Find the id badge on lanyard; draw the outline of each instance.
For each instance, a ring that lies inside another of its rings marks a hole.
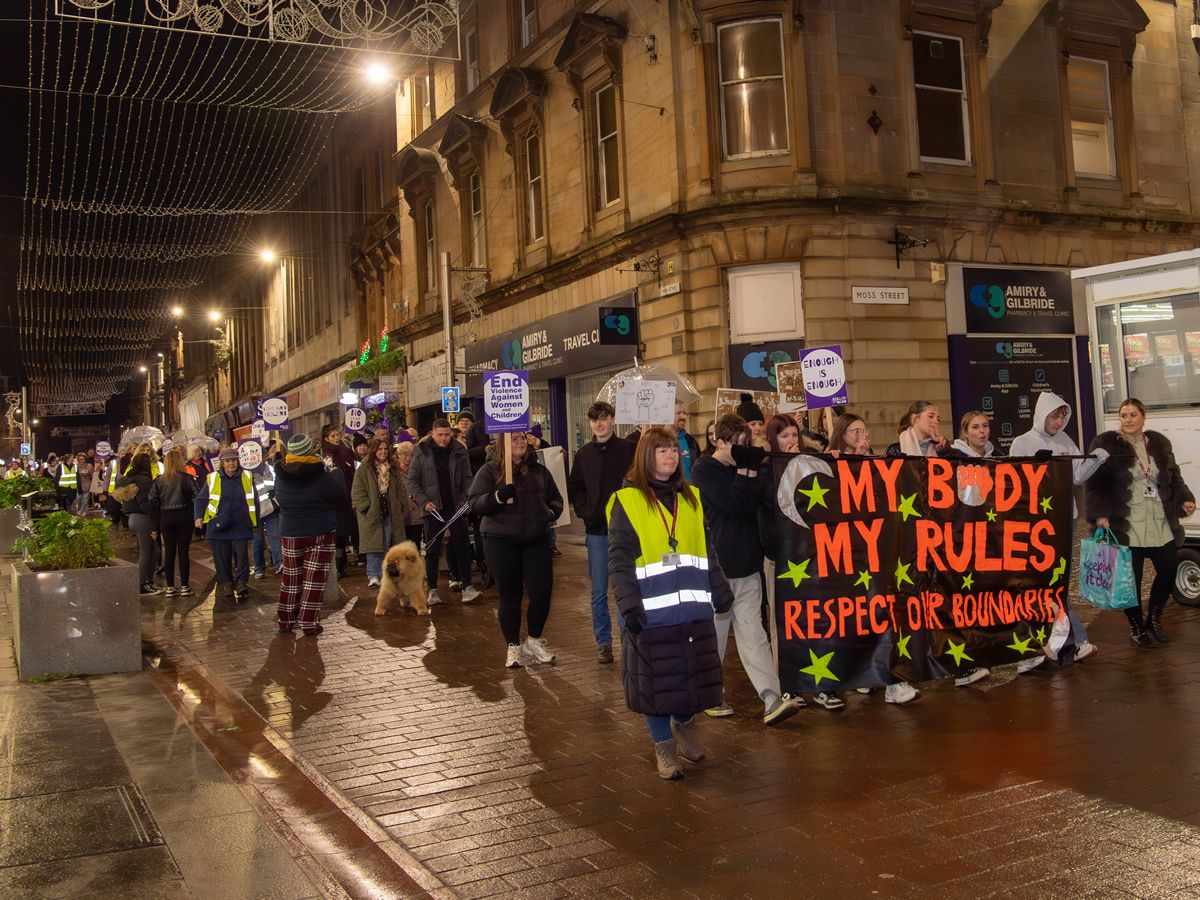
[[[1135,450],[1135,459],[1139,469],[1144,479],[1142,491],[1142,496],[1146,499],[1159,499],[1159,495],[1156,482],[1152,474],[1154,474],[1148,465],[1143,465],[1141,459],[1137,456]]]
[[[672,516],[669,526],[664,512],[665,506],[659,501],[656,505],[667,533],[670,552],[663,555],[662,562],[663,566],[678,567],[681,563],[680,554],[676,552],[678,543],[675,534],[677,521],[678,503],[677,496],[671,510]]]

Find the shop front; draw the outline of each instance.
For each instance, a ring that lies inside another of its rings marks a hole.
[[[601,310],[626,309],[636,322],[636,292],[632,291],[550,317],[469,346],[466,352],[466,392],[473,397],[480,395],[483,372],[500,369],[524,369],[529,371],[531,391],[531,422],[540,424],[545,442],[566,448],[571,455],[591,438],[586,412],[607,380],[622,369],[633,365],[636,346],[601,343]]]
[[[445,354],[443,353],[409,364],[405,376],[407,405],[410,421],[418,430],[419,434],[424,435],[430,431],[434,421],[443,415],[441,408],[441,388],[446,385],[446,371]],[[465,388],[465,370],[467,355],[463,348],[458,348],[455,353],[456,383],[461,388]]]

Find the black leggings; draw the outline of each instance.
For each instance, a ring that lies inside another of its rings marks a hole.
[[[1132,561],[1139,605],[1125,610],[1126,615],[1131,625],[1141,627],[1144,621],[1141,607],[1143,562],[1148,559],[1152,562],[1156,573],[1150,589],[1149,610],[1151,615],[1162,612],[1168,600],[1176,573],[1177,561],[1177,548],[1173,541],[1159,547],[1131,547]]]
[[[523,593],[528,592],[527,631],[529,637],[540,638],[549,614],[553,579],[553,562],[548,540],[544,538],[532,543],[483,535],[483,545],[487,564],[497,586],[499,597],[498,617],[502,633],[508,644],[520,643],[521,610]]]
[[[178,555],[179,587],[188,586],[190,574],[190,561],[189,550],[194,530],[194,521],[190,507],[176,510],[165,510],[161,511],[160,532],[163,544],[165,577],[168,586],[175,586],[174,573],[175,563]]]

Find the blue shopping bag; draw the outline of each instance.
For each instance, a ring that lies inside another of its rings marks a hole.
[[[1092,538],[1081,540],[1080,587],[1083,597],[1094,606],[1101,609],[1116,610],[1137,607],[1139,603],[1134,578],[1130,547],[1120,545],[1112,529],[1098,528]]]

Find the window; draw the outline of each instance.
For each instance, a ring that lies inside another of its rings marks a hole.
[[[619,201],[621,196],[619,165],[619,149],[617,127],[616,90],[611,83],[594,92],[596,116],[596,132],[597,146],[596,175],[597,207],[603,209]]]
[[[473,28],[466,33],[464,40],[464,59],[466,71],[466,81],[468,94],[478,86],[480,81],[479,72],[478,33],[477,29]]]
[[[963,60],[963,41],[956,37],[919,32],[913,32],[914,75],[920,155],[922,160],[955,164],[970,164],[969,115]]]
[[[438,287],[437,270],[434,206],[431,199],[425,203],[423,210],[424,247],[425,251],[425,281],[424,288],[427,293],[433,293]]]
[[[805,331],[802,304],[802,281],[799,263],[783,263],[730,268],[727,273],[730,311],[730,339],[737,343],[751,343],[804,337]]]
[[[484,214],[480,171],[476,169],[468,175],[467,184],[469,219],[468,226],[470,230],[469,235],[470,259],[472,267],[484,267],[486,258],[484,232]]]
[[[1113,137],[1111,97],[1109,88],[1108,65],[1105,61],[1071,57],[1068,62],[1067,72],[1070,103],[1071,138],[1075,173],[1082,175],[1114,178],[1116,173]]]
[[[521,23],[521,48],[529,46],[537,36],[538,32],[537,25],[537,0],[519,0]]]
[[[1187,293],[1146,300],[1136,300],[1098,307],[1096,311],[1099,385],[1103,395],[1105,414],[1115,414],[1124,397],[1138,397],[1149,408],[1180,407],[1191,410],[1200,404],[1200,294]]]
[[[720,99],[725,157],[731,159],[786,153],[789,147],[781,19],[771,18],[723,25],[718,28],[718,63],[721,95]]]
[[[530,134],[525,141],[526,187],[526,243],[531,244],[543,238],[543,178],[539,135],[535,132]]]

